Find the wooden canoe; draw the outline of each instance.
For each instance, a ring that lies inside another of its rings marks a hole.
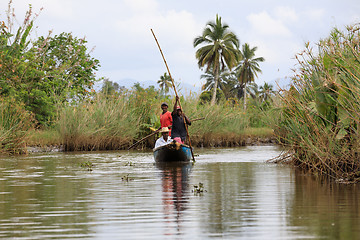
[[[176,142],[172,142],[168,144],[163,146],[161,146],[153,149],[154,157],[156,162],[188,162],[192,158],[191,151],[190,147],[184,144],[181,144]]]

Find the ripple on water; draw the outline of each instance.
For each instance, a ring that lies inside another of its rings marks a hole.
[[[350,229],[353,239],[360,238],[359,228],[353,228],[360,219],[358,211],[354,211],[359,195],[358,188],[344,188],[315,181],[311,178],[295,174],[294,170],[286,166],[265,163],[280,154],[281,148],[274,146],[250,146],[237,148],[195,149],[196,159],[195,164],[162,167],[154,164],[152,152],[121,151],[107,152],[39,154],[16,158],[0,159],[0,238],[11,239],[80,239],[208,239],[212,238],[227,239],[329,239],[333,236],[341,236],[350,234],[343,229]],[[200,193],[193,192],[194,186],[202,182],[206,191]],[[92,162],[92,171],[80,166],[84,162]],[[336,218],[335,227],[331,225]],[[324,228],[328,231],[316,231]]]

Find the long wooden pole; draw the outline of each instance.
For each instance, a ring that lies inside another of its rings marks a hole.
[[[128,150],[137,145],[141,142],[154,135],[160,131],[161,130],[156,130],[156,131],[150,134],[136,142],[129,147]]]
[[[174,81],[171,75],[170,71],[163,53],[156,37],[152,29],[151,30],[151,31],[157,44],[163,59],[166,67],[169,74],[170,79],[171,79],[175,94],[178,99],[178,96],[174,82]],[[189,144],[193,160],[194,162],[195,160],[192,147],[191,144],[191,140],[189,135],[188,128],[186,122],[184,114],[183,117],[183,118],[187,134],[187,137],[189,141]],[[178,103],[179,103],[180,108],[182,112],[183,113],[181,104],[179,99]]]
[[[200,117],[202,118],[192,119],[191,122],[200,120],[204,120],[206,118],[204,117]]]

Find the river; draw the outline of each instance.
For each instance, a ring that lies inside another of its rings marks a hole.
[[[360,193],[358,185],[342,185],[317,178],[297,171],[289,166],[267,163],[266,160],[276,157],[282,150],[277,146],[249,146],[233,148],[195,149],[196,160],[194,164],[163,166],[154,163],[152,152],[122,151],[99,152],[57,153],[41,153],[22,156],[0,158],[0,238],[9,239],[360,239],[360,214],[359,205]]]

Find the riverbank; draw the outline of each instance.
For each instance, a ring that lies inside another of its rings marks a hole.
[[[246,136],[248,137],[232,138],[221,138],[208,140],[194,139],[191,145],[195,148],[219,147],[231,147],[250,146],[273,145],[280,144],[275,136]],[[70,152],[65,150],[67,148],[62,144],[55,144],[51,145],[30,145],[26,147],[27,154],[46,152]],[[145,149],[151,150],[154,145],[153,141],[148,141],[132,149],[139,150],[147,150]],[[125,147],[114,149],[105,149],[108,150],[127,150],[129,146],[123,146]],[[90,149],[86,151],[91,151]]]

